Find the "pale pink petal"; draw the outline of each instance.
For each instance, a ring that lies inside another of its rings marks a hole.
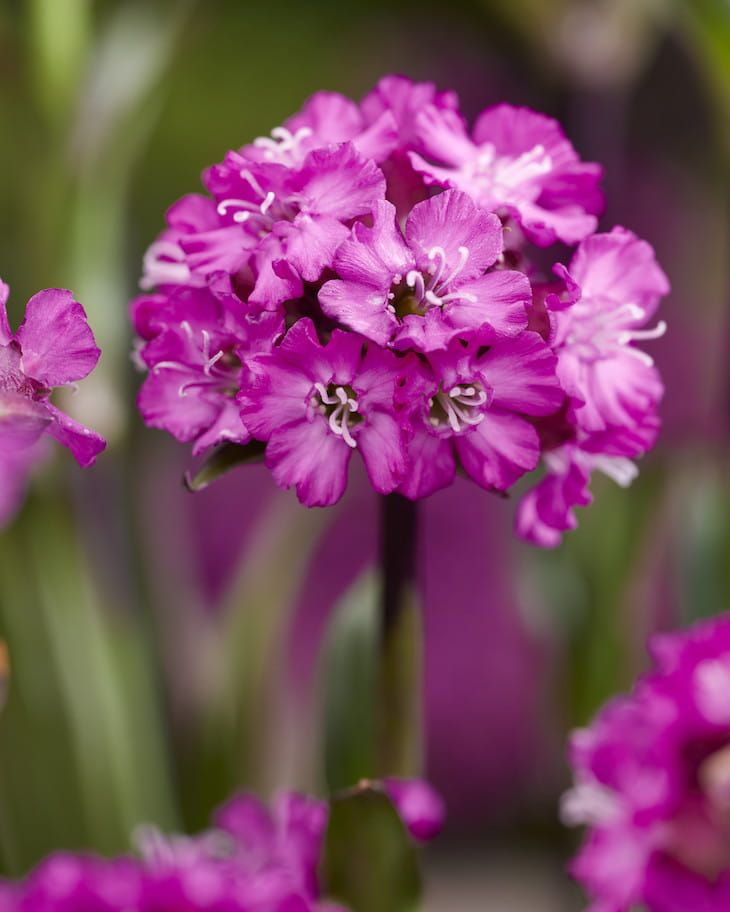
[[[429,104],[416,118],[415,129],[418,140],[428,156],[453,166],[458,166],[468,161],[478,153],[477,148],[468,136],[463,119],[457,112],[449,109],[441,109]]]

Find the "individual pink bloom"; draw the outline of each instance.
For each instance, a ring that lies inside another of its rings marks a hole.
[[[389,352],[365,343],[361,337],[335,329],[326,345],[320,343],[310,318],[299,320],[270,354],[259,355],[247,361],[248,379],[238,398],[243,422],[254,437],[267,441],[266,461],[277,484],[285,488],[295,486],[299,499],[308,506],[327,506],[337,501],[345,490],[349,459],[355,449],[360,451],[373,487],[382,494],[395,490],[406,469],[405,431],[394,406],[395,392],[407,365]]]
[[[423,351],[442,349],[458,334],[478,332],[485,341],[518,335],[527,325],[526,305],[531,298],[530,286],[525,274],[502,269],[491,270],[503,250],[500,220],[476,206],[464,192],[449,191],[416,205],[408,217],[403,235],[397,225],[394,206],[385,200],[375,206],[373,227],[358,224],[337,252],[333,266],[340,278],[326,282],[318,295],[324,313],[382,345],[389,344],[398,349],[414,347]]]
[[[222,442],[246,443],[251,437],[242,423],[236,397],[240,389],[244,361],[255,353],[270,350],[283,329],[283,316],[272,312],[252,313],[233,295],[215,296],[210,290],[183,287],[166,295],[140,298],[133,305],[133,319],[140,335],[148,340],[138,354],[149,373],[138,395],[138,407],[146,424],[167,431],[182,442],[192,442],[195,456]]]
[[[632,343],[659,338],[667,329],[663,321],[648,329],[645,324],[654,316],[661,297],[669,291],[669,284],[655,257],[652,247],[624,228],[614,228],[609,234],[595,234],[581,243],[572,259],[569,270],[559,264],[554,270],[563,279],[567,292],[561,300],[555,294],[547,295],[546,306],[552,310],[553,330],[551,341],[559,356],[558,373],[562,384],[575,403],[575,421],[581,429],[590,432],[637,423],[644,414],[654,409],[663,395],[663,384],[650,356]]]
[[[362,157],[351,143],[311,150],[297,169],[278,164],[250,162],[237,152],[230,152],[222,164],[214,166],[205,174],[205,184],[217,201],[217,211],[225,225],[238,225],[243,244],[253,248],[271,232],[282,243],[270,253],[271,264],[284,259],[307,281],[316,281],[325,267],[331,265],[335,250],[348,234],[348,227],[354,219],[369,214],[376,202],[384,197],[385,181],[381,171],[373,161]],[[250,300],[260,303],[253,295]]]
[[[563,799],[563,817],[568,824],[586,824],[590,832],[571,869],[590,894],[595,909],[626,912],[639,906],[651,912],[678,912],[691,909],[722,912],[730,900],[730,632],[730,616],[724,615],[679,633],[657,636],[649,644],[654,667],[637,681],[631,693],[607,703],[588,728],[573,734],[570,753],[576,783]]]
[[[378,111],[366,112],[350,99],[336,92],[320,91],[309,98],[298,113],[287,119],[282,126],[272,129],[270,137],[258,137],[253,143],[241,149],[241,155],[252,161],[272,162],[294,167],[301,164],[309,152],[316,148],[350,141],[362,156],[380,162],[386,159],[397,143],[398,131],[393,113],[385,107]]]
[[[60,289],[47,289],[36,294],[28,301],[23,322],[15,334],[11,331],[7,317],[6,305],[9,287],[0,281],[0,465],[3,477],[0,493],[3,514],[7,517],[17,505],[25,478],[38,452],[37,445],[42,435],[47,433],[71,450],[80,465],[89,467],[106,445],[103,439],[65,414],[49,401],[54,388],[72,384],[88,375],[95,366],[100,355],[83,309],[73,298],[71,292]]]
[[[597,223],[596,216],[602,210],[603,198],[598,186],[603,171],[597,164],[581,162],[557,121],[528,109],[502,104],[484,111],[478,118],[470,139],[462,117],[452,110],[428,106],[417,117],[417,132],[425,154],[411,153],[411,162],[429,184],[460,189],[468,193],[481,205],[490,211],[515,218],[530,241],[545,247],[557,240],[574,244],[594,231]]]
[[[422,498],[452,483],[458,463],[477,484],[489,490],[505,491],[526,472],[536,468],[540,453],[539,435],[526,416],[547,415],[559,408],[564,396],[555,376],[556,357],[536,333],[525,332],[518,338],[497,343],[481,354],[474,344],[465,349],[460,342],[452,344],[447,351],[431,354],[427,368],[414,372],[402,395],[411,403],[412,438],[408,447],[409,471],[398,491],[412,499]]]
[[[429,783],[423,780],[395,778],[388,778],[383,781],[384,790],[393,803],[404,824],[414,839],[423,842],[430,841],[438,835],[443,827],[446,814],[446,809],[442,798]]]
[[[589,434],[581,433],[576,437],[543,453],[545,473],[538,483],[523,495],[518,506],[515,523],[518,535],[525,540],[544,548],[554,548],[561,544],[563,533],[577,528],[575,508],[589,505],[592,501],[589,485],[593,472],[601,472],[623,487],[629,487],[639,473],[634,460],[652,448],[659,432],[660,422],[655,413],[646,413],[637,425]],[[543,438],[552,434],[549,418],[541,430]]]

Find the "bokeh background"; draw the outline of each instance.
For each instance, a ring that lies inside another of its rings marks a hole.
[[[517,542],[512,533],[513,505],[458,482],[423,505],[419,562],[425,605],[425,732],[428,775],[449,803],[449,827],[427,857],[428,909],[567,911],[581,904],[562,869],[576,842],[557,823],[557,799],[569,776],[563,758],[566,733],[642,669],[646,634],[730,607],[730,477],[728,471],[730,366],[730,4],[725,0],[386,0],[255,3],[244,0],[3,0],[0,6],[0,273],[12,286],[11,311],[16,320],[28,296],[43,286],[71,287],[85,306],[104,354],[99,369],[66,404],[71,412],[109,437],[111,445],[94,470],[81,474],[64,451],[54,452],[36,474],[23,513],[0,536],[0,629],[4,703],[0,716],[0,869],[16,875],[59,846],[122,852],[136,823],[150,820],[168,829],[196,830],[233,788],[321,787],[321,648],[328,621],[342,596],[372,567],[377,555],[377,503],[367,485],[355,476],[344,501],[328,511],[305,511],[258,466],[241,470],[195,496],[182,489],[189,453],[159,432],[144,429],[136,413],[127,300],[134,294],[144,249],[162,226],[165,207],[198,185],[200,169],[256,135],[266,134],[320,87],[361,97],[383,73],[395,71],[457,89],[468,116],[499,100],[530,105],[560,118],[583,157],[605,164],[608,207],[601,225],[623,224],[652,241],[674,287],[663,311],[670,332],[652,348],[667,383],[662,442],[629,492],[596,482],[596,502],[558,551],[543,553]]]

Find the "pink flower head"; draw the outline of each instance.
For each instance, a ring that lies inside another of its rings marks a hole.
[[[226,294],[217,297],[210,290],[182,287],[167,296],[161,295],[138,299],[133,306],[133,319],[141,337],[148,340],[140,351],[140,358],[149,371],[138,397],[138,407],[147,425],[167,431],[182,442],[193,442],[193,453],[198,454],[222,442],[246,443],[251,437],[242,423],[236,397],[240,389],[243,366],[247,358],[258,352],[270,350],[283,329],[283,317],[275,313],[250,313],[234,295]]]
[[[601,470],[625,485],[637,472],[632,461],[654,445],[663,384],[648,355],[636,344],[662,335],[664,324],[653,325],[654,311],[669,286],[649,246],[624,229],[592,235],[602,204],[599,166],[582,162],[556,122],[527,109],[502,105],[483,111],[469,137],[455,94],[400,76],[385,76],[359,105],[334,92],[318,92],[270,135],[243,146],[203,173],[207,195],[188,195],[169,209],[166,228],[145,256],[144,295],[132,306],[141,362],[150,370],[138,402],[146,422],[194,444],[195,453],[223,443],[243,444],[252,439],[265,444],[267,462],[279,486],[296,488],[300,500],[309,506],[335,503],[344,491],[351,452],[360,449],[375,491],[421,498],[451,483],[458,468],[488,491],[505,492],[543,459],[545,475],[520,503],[516,525],[523,538],[551,547],[576,523],[574,508],[590,503],[590,475]],[[568,267],[557,263],[548,283],[526,239],[543,246],[556,242],[581,243]]]
[[[79,465],[90,466],[106,445],[103,439],[65,414],[49,401],[54,388],[72,384],[88,375],[95,366],[100,355],[83,309],[73,298],[71,292],[60,289],[47,289],[36,294],[28,302],[23,321],[15,334],[10,330],[6,308],[9,287],[0,281],[0,474],[2,478],[0,485],[0,519],[6,519],[17,505],[24,481],[42,435],[47,433],[71,450]]]
[[[478,118],[470,139],[462,117],[455,111],[428,106],[418,116],[417,129],[425,154],[411,153],[413,165],[429,184],[463,190],[487,210],[515,217],[528,239],[544,247],[557,240],[574,244],[594,231],[603,202],[598,186],[602,172],[597,164],[582,162],[556,121],[529,109],[502,104],[484,111]]]
[[[588,837],[571,870],[588,891],[596,909],[626,912],[640,906],[651,912],[681,912],[687,910],[722,912],[730,906],[730,620],[727,614],[679,633],[654,637],[650,646],[654,668],[637,682],[631,694],[615,699],[603,708],[588,728],[575,733],[571,741],[571,761],[575,774],[575,786],[563,799],[563,817],[568,824],[587,824]]]
[[[654,316],[661,297],[669,291],[668,280],[657,263],[651,246],[623,228],[615,228],[610,233],[593,235],[580,244],[567,271],[560,263],[555,269],[568,287],[568,303],[548,295],[547,306],[553,307],[554,335],[552,342],[559,355],[558,372],[563,385],[574,401],[577,426],[589,432],[634,424],[656,407],[663,394],[663,385],[651,357],[632,343],[661,337],[667,328],[663,321],[648,329],[645,324]]]
[[[544,415],[556,411],[564,397],[555,375],[556,357],[536,333],[525,332],[518,339],[499,342],[489,348],[472,345],[465,348],[457,341],[446,351],[431,354],[427,365],[412,374],[403,396],[411,403],[412,438],[408,446],[409,472],[398,490],[411,499],[421,498],[452,483],[458,462],[477,484],[489,490],[505,491],[526,472],[536,468],[540,453],[539,436],[527,416]]]
[[[398,486],[406,470],[405,429],[393,401],[407,365],[388,352],[368,344],[356,334],[335,330],[326,346],[320,343],[311,319],[298,321],[270,354],[258,355],[248,361],[249,379],[238,397],[243,420],[253,437],[267,441],[266,460],[278,485],[287,488],[295,485],[299,499],[308,506],[325,506],[336,502],[345,490],[349,460],[354,450],[360,451],[373,486],[379,493],[389,493]]]
[[[398,349],[414,347],[426,352],[444,348],[455,336],[466,332],[477,333],[486,340],[515,336],[527,327],[526,305],[532,297],[529,282],[523,273],[493,268],[502,252],[502,229],[497,217],[478,208],[464,192],[448,191],[416,205],[408,217],[403,235],[397,225],[394,207],[385,200],[375,207],[373,226],[355,225],[351,238],[341,245],[332,264],[340,278],[325,282],[318,297],[326,314],[382,345],[389,344]]]

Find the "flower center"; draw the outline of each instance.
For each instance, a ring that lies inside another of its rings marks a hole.
[[[341,437],[349,447],[355,448],[358,444],[351,434],[351,428],[362,421],[362,417],[358,411],[357,395],[351,386],[330,384],[326,387],[321,383],[315,383],[310,405],[323,416],[327,418],[330,429],[335,435]]]
[[[435,429],[449,429],[455,433],[459,433],[471,427],[478,425],[483,419],[483,407],[487,402],[488,398],[487,394],[479,383],[471,382],[467,384],[457,385],[446,391],[442,388],[429,400],[428,423]]]
[[[232,351],[222,348],[211,354],[211,339],[207,330],[202,330],[198,340],[188,320],[181,322],[181,327],[187,336],[197,355],[199,353],[200,362],[196,359],[196,363],[185,363],[181,361],[161,361],[154,365],[153,371],[174,370],[189,374],[193,371],[201,371],[200,376],[182,383],[178,390],[178,394],[182,399],[192,390],[207,390],[235,399],[240,387],[239,380],[241,361]]]
[[[629,353],[649,366],[653,365],[653,359],[645,352],[630,345],[634,341],[646,341],[660,338],[665,334],[667,327],[665,321],[659,321],[655,327],[648,329],[635,328],[631,325],[645,318],[645,311],[636,304],[630,303],[617,307],[610,301],[603,304],[594,300],[580,300],[574,304],[566,315],[571,322],[565,341],[582,360],[592,361],[611,355],[620,350]]]
[[[435,245],[428,253],[429,265],[425,274],[418,270],[410,270],[404,278],[400,273],[393,276],[391,291],[388,295],[388,310],[401,320],[408,315],[424,316],[432,307],[442,308],[450,301],[458,299],[476,302],[476,298],[472,293],[456,290],[448,291],[450,287],[463,271],[469,259],[470,253],[469,248],[462,246],[458,247],[459,261],[449,272],[447,268],[447,256],[444,248]]]
[[[253,145],[263,150],[265,159],[268,161],[285,164],[292,164],[300,153],[299,147],[303,141],[309,138],[313,132],[311,128],[304,126],[292,133],[287,127],[280,126],[273,129],[270,137],[259,137],[254,140]]]
[[[271,190],[265,191],[259,182],[249,169],[241,169],[240,174],[241,178],[248,183],[256,198],[252,200],[246,200],[238,198],[228,198],[221,201],[217,207],[218,215],[223,216],[232,213],[233,221],[240,224],[249,223],[260,231],[269,231],[277,221],[292,221],[298,213],[298,207],[295,198],[281,199]]]

